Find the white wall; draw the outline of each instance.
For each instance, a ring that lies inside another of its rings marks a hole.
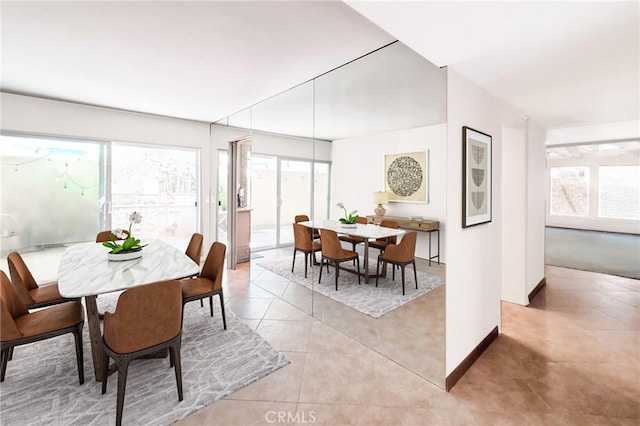
[[[448,93],[447,114],[446,203],[447,207],[446,216],[447,231],[446,244],[447,271],[446,300],[446,374],[448,376],[493,329],[501,324],[500,307],[502,275],[501,269],[502,255],[502,119],[503,107],[501,102],[449,67],[447,83]],[[492,136],[493,173],[492,222],[463,229],[461,225],[462,217],[462,126],[467,126]]]
[[[529,120],[527,128],[527,155],[526,159],[527,181],[526,191],[527,195],[526,224],[526,262],[524,295],[528,298],[529,293],[538,285],[545,275],[545,215],[547,186],[545,177],[546,155],[546,149],[544,144],[545,136],[545,130]]]
[[[384,154],[422,151],[429,150],[429,172],[428,176],[429,194],[429,203],[390,203],[384,206],[387,210],[386,215],[403,217],[422,216],[426,219],[440,220],[440,261],[445,263],[446,206],[446,124],[430,126],[338,140],[333,141],[332,187],[330,217],[337,220],[345,213],[334,205],[338,202],[343,202],[348,211],[357,210],[360,216],[374,215],[374,209],[377,205],[372,203],[372,192],[384,189]],[[419,231],[416,252],[418,258],[428,258],[428,234]],[[437,240],[432,233],[432,256],[437,252]]]
[[[211,175],[215,176],[217,164],[211,162],[209,131],[209,123],[177,119],[92,106],[5,93],[0,93],[0,127],[4,131],[98,140],[151,144],[195,148],[200,150],[202,162],[201,173],[201,228],[205,237],[205,242],[210,241],[211,213],[215,213],[208,195],[211,191]]]

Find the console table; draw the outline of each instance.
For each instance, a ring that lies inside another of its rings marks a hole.
[[[400,228],[426,232],[428,233],[429,241],[429,253],[428,257],[429,265],[430,267],[432,259],[437,259],[438,264],[440,264],[440,258],[439,253],[440,249],[439,244],[439,222],[437,221],[422,219],[414,219],[403,217],[366,215],[366,217],[369,224],[379,225],[385,219],[398,222],[398,227]],[[437,241],[437,254],[432,256],[431,249],[431,234],[435,232],[436,233]]]

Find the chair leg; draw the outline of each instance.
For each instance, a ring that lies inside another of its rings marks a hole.
[[[415,285],[416,289],[418,289],[418,285],[417,276],[415,260],[412,262],[413,266],[414,273]]]
[[[11,361],[13,359],[14,347],[11,347],[9,350],[8,360]]]
[[[380,266],[381,260],[379,259],[377,260],[376,273],[376,281],[375,286],[378,287],[378,279],[380,272]]]
[[[203,299],[200,299],[200,303],[201,307],[205,306],[203,304]]]
[[[219,294],[220,300],[221,310],[223,322],[224,330],[228,329],[227,328],[225,310],[224,305],[223,294],[221,291]]]
[[[181,366],[180,345],[180,339],[177,339],[175,344],[169,348],[171,356],[174,361],[174,367],[179,401],[183,400],[182,374]]]
[[[403,295],[405,295],[405,265],[401,265],[402,283],[402,287]]]
[[[213,301],[212,296],[209,297],[210,311],[210,316],[213,317]]]
[[[291,271],[292,273],[294,272],[295,260],[297,250],[298,249],[294,248],[293,258]]]
[[[318,283],[320,283],[321,282],[323,266],[325,260],[323,256],[321,259],[320,270]]]
[[[1,377],[0,378],[0,382],[3,382],[5,378],[5,375],[8,361],[10,357],[10,353],[12,349],[12,346],[11,348],[7,348],[2,350],[0,354],[1,371],[0,373]]]
[[[116,426],[121,426],[122,422],[123,407],[126,387],[127,376],[128,370],[128,366],[130,361],[128,356],[124,356],[117,360],[118,368],[118,385],[117,396],[116,419]]]
[[[83,322],[77,325],[73,332],[74,338],[75,339],[76,353],[78,371],[79,379],[79,383],[81,386],[84,382],[84,372],[83,355],[82,332]]]
[[[339,268],[339,262],[335,261],[335,290],[338,291],[338,286]]]
[[[361,284],[360,267],[359,259],[359,255],[357,255],[356,260],[357,264],[358,282],[359,286]]]
[[[304,253],[305,267],[305,280],[307,277],[308,259],[308,258],[310,254],[311,253]],[[293,273],[293,270],[292,271]]]
[[[103,349],[102,358],[102,387],[101,392],[103,395],[106,393],[107,387],[108,378],[109,374],[108,375],[109,363],[109,358],[106,352]]]

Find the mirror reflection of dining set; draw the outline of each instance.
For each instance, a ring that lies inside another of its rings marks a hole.
[[[379,225],[369,224],[366,217],[358,217],[355,224],[345,225],[335,221],[311,221],[307,215],[296,215],[293,223],[294,237],[294,249],[292,265],[292,274],[295,268],[296,253],[300,252],[304,254],[304,275],[307,279],[310,259],[320,266],[318,277],[318,284],[322,282],[323,268],[329,274],[331,265],[334,270],[335,291],[339,290],[339,275],[341,270],[356,273],[360,285],[362,276],[366,285],[370,278],[375,278],[377,287],[379,278],[385,277],[387,264],[392,264],[392,280],[395,280],[395,269],[400,268],[402,280],[402,294],[405,295],[405,266],[413,265],[415,285],[418,289],[418,284],[415,260],[415,252],[417,236],[417,231],[406,232],[398,227],[398,221],[383,219]],[[370,274],[369,269],[369,248],[379,249],[379,254],[377,258],[375,274]],[[363,264],[361,268],[360,257],[356,247],[361,243],[364,247]],[[346,262],[350,262],[356,269],[340,266]],[[342,241],[351,245],[351,251],[342,247]],[[321,261],[317,263],[316,252],[321,253]]]
[[[69,247],[62,256],[57,283],[39,286],[19,253],[11,252],[7,257],[10,279],[4,271],[0,271],[0,298],[1,320],[0,350],[1,354],[1,381],[4,381],[16,347],[70,333],[74,336],[79,385],[84,384],[83,345],[82,332],[85,318],[81,299],[84,297],[95,378],[101,385],[102,394],[106,393],[109,374],[118,372],[116,410],[116,424],[120,425],[122,421],[128,366],[132,360],[140,358],[169,358],[169,365],[175,369],[178,400],[183,401],[182,373],[180,357],[184,307],[186,303],[208,299],[210,315],[214,316],[213,297],[218,295],[224,330],[226,325],[222,284],[226,246],[219,242],[213,242],[200,272],[203,237],[200,233],[193,234],[185,253],[160,240],[146,241],[142,256],[134,260],[108,261],[107,250],[101,243],[122,239],[109,231],[99,232],[94,243]],[[99,295],[120,291],[114,312],[98,313],[96,299]],[[9,374],[8,379],[21,380]]]

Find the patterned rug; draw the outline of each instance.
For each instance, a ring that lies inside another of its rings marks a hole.
[[[178,401],[174,369],[169,367],[169,359],[134,360],[129,367],[123,414],[123,424],[168,425],[273,372],[290,363],[286,358],[227,309],[227,331],[223,330],[217,297],[214,301],[214,317],[210,317],[208,303],[202,309],[197,301],[186,305],[181,348],[184,400]],[[75,357],[74,340],[71,334],[15,348],[13,359],[8,364],[5,380],[0,386],[1,425],[103,425],[115,423],[117,384],[117,374],[110,375],[106,395],[101,395],[101,383],[95,382],[86,322],[83,337],[84,353],[85,383],[79,386]],[[113,311],[116,296],[99,296],[99,309]]]
[[[368,284],[364,284],[364,277],[359,286],[357,275],[346,271],[340,271],[339,278],[338,291],[335,290],[335,273],[334,268],[330,268],[329,273],[324,268],[322,276],[322,282],[318,285],[319,267],[314,266],[308,270],[308,277],[304,279],[304,258],[301,253],[296,258],[295,271],[291,273],[292,257],[281,258],[275,260],[259,262],[258,265],[292,281],[315,291],[367,315],[374,318],[378,318],[427,293],[445,283],[444,279],[438,276],[419,271],[417,272],[418,282],[418,289],[416,289],[412,266],[407,266],[405,272],[405,295],[402,294],[401,272],[396,270],[395,282],[391,279],[391,264],[386,277],[379,279],[377,288],[375,284],[375,278],[371,279]],[[375,274],[376,266],[375,261],[369,260],[369,270]],[[351,268],[346,261],[345,266]]]

